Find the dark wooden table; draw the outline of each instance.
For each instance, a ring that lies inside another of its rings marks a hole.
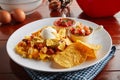
[[[26,24],[39,19],[51,17],[57,16],[60,14],[57,12],[51,12],[48,8],[48,2],[45,0],[43,0],[43,2],[35,12],[31,14],[27,15],[27,16],[26,20],[22,23],[14,23],[3,25],[0,26],[0,80],[31,80],[31,79],[21,66],[20,66],[12,61],[9,57],[6,50],[6,44],[9,37],[15,30]],[[102,71],[98,74],[94,80],[120,80],[120,13],[118,13],[112,17],[102,18],[97,19],[93,18],[91,18],[85,15],[77,4],[75,0],[73,0],[73,2],[70,7],[70,12],[69,16],[72,17],[79,18],[91,21],[104,26],[104,28],[108,31],[112,38],[113,44],[114,45],[115,45],[117,49],[115,53],[115,55],[107,64]]]

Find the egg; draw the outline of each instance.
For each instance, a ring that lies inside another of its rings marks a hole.
[[[10,23],[12,19],[11,20],[11,16],[9,12],[5,10],[1,10],[0,13],[0,22],[4,24]]]
[[[19,22],[23,22],[26,18],[25,12],[21,9],[17,8],[18,9],[14,9],[11,13],[12,16],[15,21]]]

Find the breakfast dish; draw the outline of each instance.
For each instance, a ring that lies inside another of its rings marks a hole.
[[[100,48],[100,45],[97,46],[99,46],[97,50],[95,50],[92,46],[94,45],[85,44],[83,39],[79,38],[81,36],[85,37],[91,34],[92,33],[92,29],[86,26],[82,26],[84,25],[82,23],[77,25],[73,25],[73,20],[75,24],[75,22],[74,20],[67,18],[61,18],[56,22],[55,20],[56,25],[52,26],[44,26],[39,30],[35,32],[34,32],[29,36],[25,36],[15,47],[15,52],[22,56],[22,57],[32,59],[46,61],[51,61],[57,63],[55,64],[62,68],[68,68],[73,67],[79,65],[85,61],[86,61],[89,56],[91,59],[95,59],[97,56],[96,57],[97,52]],[[70,34],[74,35],[79,37],[77,38],[76,38],[72,36],[67,36]],[[56,28],[59,27],[59,29]]]
[[[28,68],[40,71],[57,72],[72,71],[82,69],[93,65],[101,61],[106,56],[107,56],[110,50],[111,46],[111,39],[108,33],[103,29],[100,30],[94,33],[92,39],[93,37],[93,39],[86,43],[78,39],[74,41],[70,39],[69,33],[71,29],[69,28],[62,28],[58,30],[54,24],[53,24],[55,20],[59,19],[57,18],[50,18],[48,19],[44,19],[33,22],[26,25],[22,27],[13,33],[9,39],[7,43],[7,50],[9,55],[11,59],[20,65]],[[97,24],[87,21],[79,19],[75,19],[73,18],[74,21],[80,22],[85,25],[90,26],[91,29],[95,30],[98,26]],[[60,69],[55,67],[51,67],[53,66],[52,62],[53,62],[60,67],[62,68]],[[103,34],[104,35],[107,37],[105,39],[101,38]],[[106,44],[105,42],[106,41],[110,44]],[[102,34],[97,34],[100,33]],[[98,40],[95,39],[97,38]],[[24,36],[23,34],[24,32]]]

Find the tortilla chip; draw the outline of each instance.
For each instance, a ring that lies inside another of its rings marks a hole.
[[[100,49],[100,45],[96,45],[90,44],[90,45],[79,40],[79,42],[78,40],[76,44],[78,47],[77,48],[81,49],[81,51],[84,51],[82,52],[87,54],[87,58],[94,59],[96,58],[96,52]],[[80,48],[80,47],[81,47],[82,48]]]
[[[53,58],[56,63],[61,66],[65,68],[69,68],[80,64],[86,60],[87,56],[87,55],[80,51],[78,50],[80,49],[78,49],[76,44],[72,44],[70,45],[62,52],[58,52],[57,55],[56,54]]]
[[[77,42],[70,45],[63,51],[61,52],[57,52],[57,53],[53,58],[55,62],[56,63],[61,66],[67,68],[69,68],[80,64],[84,62],[84,60],[85,62],[87,58],[94,59],[96,58],[96,51],[88,45],[85,45],[87,44],[81,41],[79,42]]]

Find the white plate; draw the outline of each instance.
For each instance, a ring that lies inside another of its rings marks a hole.
[[[63,72],[72,71],[79,70],[85,68],[86,68],[95,64],[99,62],[105,58],[109,53],[112,46],[112,41],[110,36],[106,30],[104,29],[100,29],[102,30],[96,31],[93,35],[93,39],[92,37],[91,43],[98,44],[102,45],[102,48],[98,51],[97,55],[97,59],[89,61],[87,61],[77,66],[71,68],[65,69],[56,69],[51,67],[51,63],[49,62],[45,62],[33,60],[31,59],[23,58],[19,55],[15,53],[14,48],[17,43],[23,39],[25,35],[30,35],[31,33],[36,31],[40,29],[41,27],[49,25],[53,25],[53,21],[54,21],[58,18],[46,18],[48,19],[43,19],[35,21],[26,25],[25,25],[17,30],[12,34],[8,40],[6,48],[7,48],[7,51],[9,56],[13,61],[22,66],[25,67],[35,70],[39,71],[54,72]],[[77,21],[81,22],[85,25],[91,26],[91,27],[95,29],[96,27],[97,29],[98,25],[92,22],[80,19],[72,18],[73,19]]]

